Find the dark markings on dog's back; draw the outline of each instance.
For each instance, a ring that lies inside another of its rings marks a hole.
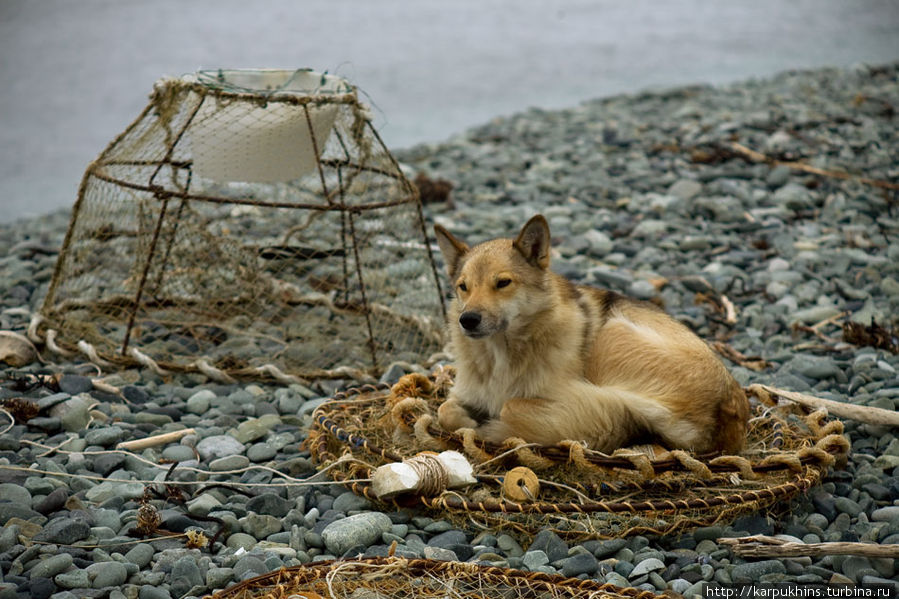
[[[585,355],[589,350],[594,334],[593,302],[590,301],[589,295],[593,295],[596,290],[586,287],[575,285],[569,281],[572,297],[575,301],[583,316],[584,325],[582,333],[581,346],[581,355]],[[585,294],[585,291],[590,293]]]

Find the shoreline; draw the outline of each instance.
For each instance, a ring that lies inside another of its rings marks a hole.
[[[547,215],[553,236],[553,269],[580,283],[594,284],[658,303],[705,339],[725,342],[739,354],[764,360],[765,368],[737,358],[726,363],[742,385],[761,383],[849,403],[895,410],[899,405],[899,354],[848,342],[842,337],[841,322],[899,327],[899,194],[852,177],[899,183],[899,62],[880,66],[793,71],[725,86],[689,86],[595,99],[564,110],[532,110],[496,118],[438,144],[417,145],[394,153],[407,169],[453,182],[452,203],[427,203],[424,214],[469,242],[513,234],[536,211]],[[0,437],[0,597],[151,599],[199,596],[274,569],[336,556],[326,538],[352,514],[381,523],[381,510],[335,484],[251,490],[250,496],[220,489],[199,492],[188,484],[186,501],[152,498],[166,530],[209,529],[208,514],[231,527],[211,550],[187,549],[180,540],[154,540],[126,546],[145,489],[176,462],[175,479],[190,484],[198,467],[222,484],[266,484],[274,477],[263,465],[301,479],[315,472],[304,445],[313,409],[347,380],[284,386],[262,381],[218,384],[197,373],[162,377],[145,370],[124,370],[105,377],[128,401],[92,388],[93,366],[52,356],[53,363],[0,371],[64,373],[58,392],[38,387],[26,392],[0,391],[0,398],[23,396],[45,403],[37,421],[15,425]],[[432,514],[388,512],[390,525],[375,538],[357,526],[345,555],[383,556],[395,540],[403,555],[467,561],[570,575],[658,592],[670,590],[692,598],[706,582],[898,583],[899,569],[893,559],[835,556],[756,560],[737,557],[718,538],[754,534],[779,535],[798,543],[845,541],[899,544],[899,434],[887,427],[844,421],[852,446],[848,462],[780,512],[754,514],[680,535],[569,543],[549,532],[534,543],[454,525]],[[0,226],[0,329],[23,331],[46,289],[69,217],[63,210]],[[113,451],[118,442],[185,428],[196,431],[178,441],[131,456]],[[734,142],[778,160],[852,174],[847,180],[753,160],[734,149]],[[737,320],[729,321],[699,295],[704,291],[730,298]],[[423,369],[420,364],[394,364],[384,381]],[[58,472],[60,476],[24,473],[4,466]],[[65,441],[69,450],[46,453]]]

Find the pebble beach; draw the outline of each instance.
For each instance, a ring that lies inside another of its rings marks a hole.
[[[727,365],[742,385],[761,383],[843,402],[895,411],[899,401],[899,142],[899,65],[895,64],[795,72],[720,87],[692,86],[598,99],[561,111],[533,110],[496,119],[435,145],[420,145],[394,153],[412,179],[418,173],[452,183],[451,195],[425,203],[425,217],[470,242],[512,235],[536,212],[547,216],[553,236],[552,269],[572,279],[656,302],[705,339],[722,341],[735,351]],[[146,369],[101,373],[106,390],[95,387],[96,366],[43,352],[45,362],[14,369],[0,363],[0,401],[24,396],[40,409],[25,424],[0,413],[0,597],[146,599],[200,597],[278,568],[343,557],[387,555],[391,543],[404,556],[473,562],[594,579],[620,586],[698,596],[704,585],[755,582],[899,584],[896,560],[842,555],[744,560],[716,539],[754,534],[779,535],[796,542],[858,541],[883,544],[899,543],[899,437],[893,428],[844,420],[851,447],[848,463],[787,507],[675,536],[569,542],[546,530],[527,540],[470,529],[415,511],[386,512],[318,474],[304,445],[314,409],[339,389],[359,382],[346,379],[287,385],[258,381],[219,384],[198,373],[161,377]],[[47,290],[70,214],[64,211],[0,227],[0,330],[23,333]],[[194,431],[166,445],[131,451],[114,450],[119,443],[188,428]],[[844,339],[844,322],[888,331],[879,347]],[[133,532],[147,517],[145,505],[154,506],[159,529],[179,536],[143,540]],[[391,364],[381,379],[390,384],[423,364]],[[700,295],[729,298],[733,318],[696,296]],[[28,375],[58,375],[53,384],[15,385]],[[192,548],[188,531],[202,531],[210,544]]]

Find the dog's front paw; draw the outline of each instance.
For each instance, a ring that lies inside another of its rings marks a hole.
[[[466,406],[454,397],[451,397],[438,407],[438,422],[443,429],[449,431],[454,431],[463,428],[477,428],[479,424],[470,414]]]
[[[475,430],[476,436],[481,439],[490,443],[500,445],[508,438],[516,436],[508,424],[498,419],[493,419],[479,426]]]

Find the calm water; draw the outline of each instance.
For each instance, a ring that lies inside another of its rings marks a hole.
[[[341,74],[364,90],[375,105],[376,124],[388,145],[399,148],[424,141],[438,141],[491,118],[535,106],[555,109],[597,96],[690,83],[720,83],[797,68],[899,60],[899,0],[757,0],[717,2],[710,0],[574,0],[570,1],[510,0],[281,0],[253,3],[240,0],[79,0],[0,0],[0,222],[72,205],[84,167],[140,112],[155,80],[164,75],[180,75],[202,67],[311,67]]]

